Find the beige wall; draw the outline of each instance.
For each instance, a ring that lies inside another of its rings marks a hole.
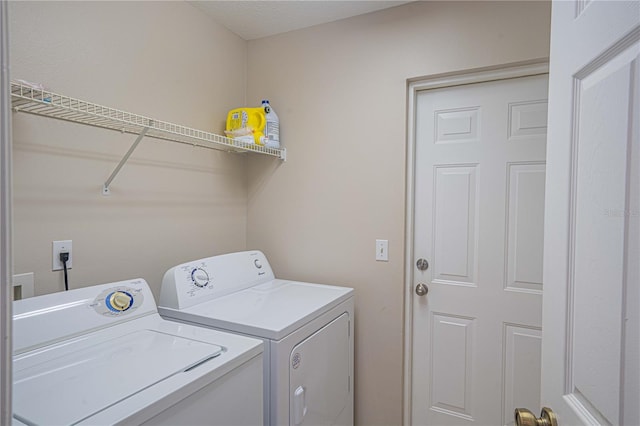
[[[73,239],[74,254],[71,287],[143,276],[158,295],[160,279],[167,267],[195,258],[247,248],[263,249],[280,277],[356,287],[356,420],[360,425],[389,425],[401,423],[404,201],[407,78],[548,56],[549,6],[546,2],[423,2],[247,43],[214,23],[190,5],[179,2],[42,2],[11,3],[12,77],[45,83],[54,91],[177,123],[220,132],[228,109],[269,98],[282,120],[281,134],[290,159],[285,163],[262,157],[245,158],[146,138],[112,185],[111,197],[100,196],[101,185],[134,140],[133,136],[20,114],[14,115],[14,272],[35,272],[37,294],[62,290],[61,272],[51,272],[51,240]],[[389,239],[389,263],[374,261],[374,239]]]
[[[288,162],[278,165],[264,158],[249,158],[248,219],[248,247],[263,249],[280,277],[353,286],[356,290],[356,422],[361,425],[393,425],[401,423],[402,400],[403,292],[406,114],[407,78],[519,61],[548,56],[550,5],[545,2],[475,2],[419,2],[377,13],[249,42],[247,102],[257,103],[263,97],[269,98],[281,120],[281,138],[288,151]],[[389,263],[374,261],[374,241],[381,238],[389,240]]]
[[[143,276],[158,296],[162,274],[174,264],[219,253],[246,248],[246,159],[241,156],[145,138],[111,185],[112,196],[102,197],[100,188],[134,140],[134,136],[14,112],[14,273],[35,272],[36,294],[63,290],[62,272],[51,272],[51,241],[71,238],[73,242],[73,268],[69,274],[71,288]],[[244,104],[245,95],[247,43],[184,2],[15,2],[10,5],[11,77],[42,83],[58,93],[201,129],[222,132],[227,110]]]

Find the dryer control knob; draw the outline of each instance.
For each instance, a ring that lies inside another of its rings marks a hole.
[[[109,304],[112,309],[119,311],[123,311],[127,309],[131,306],[132,301],[132,297],[128,294],[120,291],[115,291],[117,292],[112,293],[109,299]]]
[[[259,259],[255,259],[254,262],[255,267],[259,269],[261,269],[262,268],[262,264]]]
[[[208,285],[209,283],[209,276],[207,272],[203,269],[201,268],[196,268],[192,270],[191,275],[192,281],[196,286],[200,287],[204,287]]]

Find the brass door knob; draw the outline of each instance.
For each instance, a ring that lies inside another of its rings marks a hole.
[[[556,414],[549,408],[545,407],[542,410],[540,418],[536,418],[536,416],[529,410],[520,408],[516,409],[514,413],[516,426],[558,426]]]

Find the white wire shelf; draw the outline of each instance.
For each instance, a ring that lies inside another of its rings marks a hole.
[[[286,150],[256,145],[247,145],[227,137],[132,113],[73,98],[45,90],[39,90],[18,82],[11,82],[12,106],[14,110],[49,117],[105,128],[127,133],[140,134],[144,128],[149,128],[145,136],[202,147],[233,152],[253,152],[273,156],[286,161]]]
[[[286,162],[286,149],[279,149],[256,145],[248,145],[227,137],[131,113],[62,95],[18,82],[12,81],[11,86],[12,108],[18,112],[22,112],[114,130],[125,133],[137,134],[138,137],[125,156],[105,183],[103,189],[103,194],[108,195],[110,184],[144,136],[206,148],[231,152],[251,152],[276,157]]]

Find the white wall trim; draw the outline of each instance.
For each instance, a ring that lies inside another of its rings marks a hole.
[[[8,2],[0,0],[0,130],[0,295],[0,424],[5,425],[11,424],[12,410],[12,400],[11,396],[12,384],[12,296],[13,290],[12,279],[12,160],[11,109],[9,75],[9,57]]]
[[[416,100],[419,92],[432,89],[478,83],[544,74],[548,74],[549,68],[548,59],[542,58],[529,61],[508,64],[484,68],[480,68],[415,78],[407,80],[407,133],[406,156],[406,191],[405,222],[405,250],[404,339],[403,382],[403,425],[412,425],[411,413],[412,409],[412,388],[413,308],[413,284],[414,264],[413,241],[415,196],[414,191],[415,163],[415,120]]]

